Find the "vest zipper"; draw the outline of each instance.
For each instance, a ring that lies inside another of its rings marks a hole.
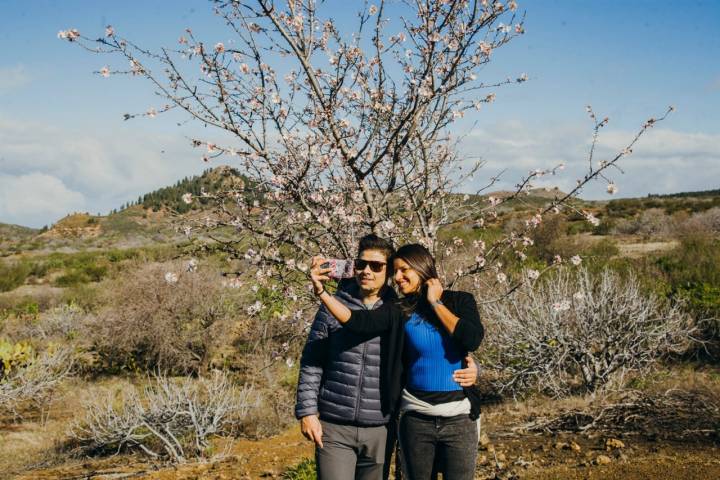
[[[368,343],[367,341],[363,343],[363,351],[361,365],[361,369],[359,374],[359,378],[357,390],[357,394],[355,410],[354,421],[357,422],[359,421],[359,414],[360,404],[362,396],[362,389],[364,370],[366,362],[366,356],[368,347]]]

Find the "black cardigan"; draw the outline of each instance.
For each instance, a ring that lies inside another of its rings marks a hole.
[[[404,325],[408,318],[401,308],[403,299],[386,303],[376,310],[352,310],[350,319],[344,326],[359,333],[376,334],[381,333],[381,376],[380,380],[381,394],[381,406],[383,414],[394,413],[405,384],[403,363]],[[478,348],[484,336],[484,331],[479,315],[475,298],[466,292],[444,290],[441,297],[443,304],[459,319],[451,338],[464,350],[471,352]],[[463,390],[471,402],[471,418],[476,419],[480,411],[480,398],[476,388],[467,387]]]

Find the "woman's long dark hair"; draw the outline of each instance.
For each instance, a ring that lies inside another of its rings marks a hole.
[[[407,263],[409,267],[416,271],[420,279],[420,288],[415,292],[406,296],[405,301],[402,302],[404,314],[409,315],[415,312],[430,320],[435,317],[434,312],[427,300],[427,288],[426,281],[432,278],[438,278],[437,267],[436,269],[435,260],[427,248],[420,244],[408,244],[399,248],[392,257],[392,260],[401,259]]]

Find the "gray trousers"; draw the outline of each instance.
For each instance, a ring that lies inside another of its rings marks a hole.
[[[382,480],[387,434],[387,426],[369,427],[361,427],[346,425],[341,425],[321,420],[323,448],[316,448],[316,457],[318,480]]]

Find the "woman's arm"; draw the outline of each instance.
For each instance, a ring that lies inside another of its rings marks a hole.
[[[332,269],[328,268],[324,269],[321,267],[325,260],[321,257],[313,257],[310,274],[314,292],[320,299],[330,313],[344,326],[359,333],[379,333],[389,329],[392,322],[392,318],[395,313],[390,302],[383,304],[380,308],[373,310],[351,310],[336,298],[325,291],[323,282],[329,280],[327,274]]]
[[[470,294],[463,292],[456,292],[457,300],[453,306],[454,312],[447,308],[440,300],[443,289],[438,279],[429,279],[427,283],[427,299],[437,315],[441,323],[462,348],[470,352],[478,348],[484,336],[484,330],[482,326],[474,297]]]
[[[438,278],[432,278],[427,281],[427,299],[439,319],[443,325],[450,334],[454,334],[459,318],[459,317],[449,310],[440,300],[443,290],[443,288]]]

